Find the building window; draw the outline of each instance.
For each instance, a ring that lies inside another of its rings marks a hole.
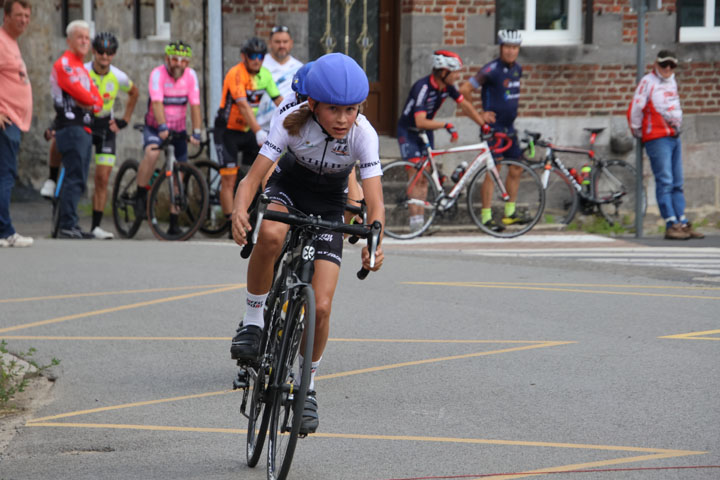
[[[496,5],[499,29],[517,29],[521,31],[523,36],[523,45],[565,45],[582,43],[581,32],[582,13],[581,0],[497,0]]]
[[[678,0],[678,6],[679,38],[680,42],[697,42],[720,41],[720,0]]]
[[[170,18],[171,0],[155,0],[155,35],[149,38],[158,39],[169,39],[171,34],[170,25]]]

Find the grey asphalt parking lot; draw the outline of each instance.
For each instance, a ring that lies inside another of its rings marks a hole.
[[[720,473],[720,445],[717,358],[720,336],[718,314],[719,286],[692,283],[666,269],[654,274],[635,266],[591,264],[575,259],[548,260],[470,255],[470,247],[426,250],[388,244],[386,265],[362,283],[355,278],[359,248],[348,245],[333,312],[331,338],[317,380],[320,431],[299,442],[290,478],[320,479],[525,478],[546,472],[541,478],[664,479],[716,479]],[[265,479],[265,459],[253,470],[244,464],[245,421],[239,414],[239,395],[230,389],[236,366],[229,360],[229,340],[243,311],[246,265],[231,242],[202,239],[184,243],[145,241],[62,241],[38,237],[33,248],[0,250],[3,276],[0,282],[0,335],[15,349],[38,348],[38,360],[61,359],[48,402],[29,414],[0,458],[0,479],[68,478]]]

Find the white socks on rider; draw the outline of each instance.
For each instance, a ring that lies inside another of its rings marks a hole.
[[[254,325],[262,329],[264,326],[264,305],[269,292],[261,295],[255,295],[247,292],[246,309],[243,321],[243,326]]]
[[[310,379],[309,390],[314,390],[314,381],[317,369],[322,359],[322,357],[317,361],[311,362],[311,374]],[[300,368],[299,372],[298,381],[300,381],[302,377],[302,366],[304,363],[304,357],[299,353],[299,362]]]

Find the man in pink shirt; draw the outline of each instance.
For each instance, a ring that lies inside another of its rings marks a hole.
[[[4,4],[4,17],[0,35],[0,105],[0,247],[26,247],[33,244],[33,238],[18,235],[12,224],[9,211],[11,192],[17,176],[17,155],[19,148],[21,131],[27,132],[30,128],[32,115],[32,91],[26,68],[16,40],[25,30],[29,23],[31,12],[30,3],[26,0],[6,0]]]

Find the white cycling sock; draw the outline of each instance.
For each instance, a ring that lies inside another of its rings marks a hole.
[[[317,369],[322,359],[322,356],[319,360],[311,363],[311,374],[310,379],[309,390],[314,390],[314,380]],[[300,367],[299,371],[298,382],[301,381],[302,375],[302,366],[304,363],[304,357],[299,353],[299,363]]]
[[[264,311],[264,304],[269,292],[261,295],[255,295],[247,292],[246,311],[243,320],[243,325],[254,325],[263,328],[264,326],[264,319],[263,315]]]

